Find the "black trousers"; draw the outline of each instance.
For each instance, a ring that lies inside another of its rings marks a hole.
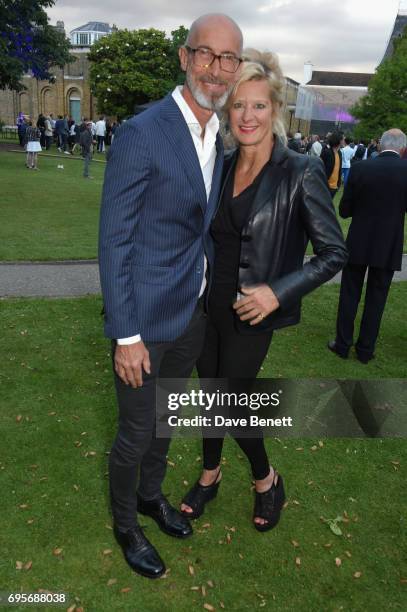
[[[256,377],[267,354],[272,337],[272,332],[249,336],[238,334],[234,324],[235,316],[231,305],[235,299],[236,291],[228,286],[214,287],[210,295],[208,317],[204,346],[197,364],[198,373],[201,378],[226,378],[231,379],[230,391],[234,390],[233,385],[238,385],[238,392],[250,392],[253,381]],[[254,478],[258,480],[265,478],[269,473],[270,467],[260,427],[257,438],[233,437],[249,460]],[[204,468],[212,470],[219,466],[221,458],[224,438],[226,432],[226,428],[219,438],[203,438],[203,448]]]
[[[365,299],[358,339],[355,345],[356,352],[362,357],[367,358],[372,357],[379,332],[381,321],[394,272],[390,270],[367,266],[348,263],[342,271],[342,276],[337,317],[337,331],[336,340],[337,348],[343,355],[347,355],[353,343],[354,324],[362,292],[365,275],[368,269]]]
[[[150,355],[151,367],[151,375],[143,373],[143,386],[135,389],[127,385],[114,373],[119,410],[119,426],[117,435],[110,453],[109,465],[111,506],[115,525],[124,530],[137,524],[137,492],[144,499],[153,499],[161,495],[161,485],[166,473],[167,456],[170,438],[155,438],[155,418],[156,378],[189,378],[201,351],[205,332],[206,317],[203,311],[202,300],[200,300],[185,332],[173,342],[153,343],[145,343]]]
[[[97,139],[97,151],[99,152],[103,152],[103,146],[105,141],[105,137],[103,136],[99,136],[98,134]]]

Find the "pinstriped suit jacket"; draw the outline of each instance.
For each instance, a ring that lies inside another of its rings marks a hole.
[[[209,271],[213,262],[213,245],[208,231],[218,200],[223,164],[223,147],[219,134],[216,141],[217,153],[210,196],[208,203],[201,169],[189,129],[173,97],[169,95],[158,104],[123,124],[116,134],[109,152],[103,191],[100,220],[99,247],[99,264],[105,314],[105,334],[111,338],[129,337],[140,333],[143,341],[158,342],[175,340],[185,330],[196,306],[204,270],[204,252],[208,259]]]

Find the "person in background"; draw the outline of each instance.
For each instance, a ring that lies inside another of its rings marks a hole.
[[[346,185],[351,165],[351,159],[354,157],[355,149],[351,147],[351,140],[349,137],[345,137],[345,146],[341,149],[342,161],[342,174],[344,185]]]
[[[45,117],[45,133],[44,131],[45,139],[45,146],[46,150],[49,150],[51,146],[53,137],[53,131],[50,116]]]
[[[92,158],[93,148],[92,123],[90,120],[85,123],[85,128],[80,132],[80,136],[79,140],[82,152],[82,156],[84,160],[83,177],[87,179],[91,179],[94,178],[89,175],[89,166],[91,162]]]
[[[46,146],[45,135],[45,119],[44,114],[40,113],[37,120],[37,124],[36,124],[40,131],[41,135],[40,141],[41,147],[45,147]]]
[[[17,129],[19,141],[20,146],[24,147],[24,134],[26,127],[23,131],[22,129],[22,128],[25,124],[25,120],[24,115],[21,111],[19,113],[16,120]]]
[[[31,119],[28,123],[28,126],[25,133],[25,139],[27,156],[26,161],[26,167],[30,169],[38,170],[38,153],[42,150],[40,142],[41,133],[39,128],[32,125]]]
[[[318,135],[313,135],[312,139],[312,143],[309,151],[309,155],[313,157],[320,157],[322,149],[322,145],[320,141],[320,136]]]
[[[401,270],[403,249],[404,223],[407,206],[407,163],[400,157],[406,149],[407,141],[406,136],[400,129],[390,129],[383,134],[380,140],[380,154],[352,167],[349,176],[339,208],[339,213],[342,218],[352,218],[346,241],[349,252],[349,260],[342,273],[335,340],[328,343],[329,350],[342,358],[347,358],[353,342],[354,323],[360,301],[365,277],[367,272],[366,293],[358,338],[355,345],[356,356],[361,363],[366,364],[374,357],[374,351],[387,298],[395,270]]]
[[[99,153],[103,153],[104,149],[106,133],[106,122],[103,116],[100,116],[99,120],[96,122],[95,131],[97,142],[97,152]]]
[[[342,166],[342,162],[341,147],[343,143],[343,134],[339,132],[332,132],[328,138],[328,144],[322,149],[320,157],[324,164],[328,185],[332,197],[333,199],[341,184]]]
[[[301,133],[298,132],[294,134],[294,137],[289,139],[287,144],[288,148],[298,153],[301,153],[302,151]]]

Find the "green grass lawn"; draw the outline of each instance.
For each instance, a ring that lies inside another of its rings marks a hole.
[[[54,148],[50,154],[56,157],[40,156],[38,173],[25,169],[23,154],[0,152],[0,180],[2,187],[2,197],[0,201],[0,210],[2,221],[0,228],[0,260],[54,260],[95,258],[97,253],[98,218],[105,163],[94,163],[90,170],[95,180],[87,181],[82,178],[82,162],[77,155],[75,160],[67,156],[57,157]],[[350,221],[338,218],[346,236]],[[335,197],[335,205],[338,207],[342,191]],[[405,230],[405,253],[407,250],[407,224]],[[306,254],[312,254],[312,249],[309,244]],[[94,159],[104,160],[104,156],[100,155]],[[65,165],[63,170],[56,168],[61,164]]]
[[[164,579],[152,582],[134,575],[127,567],[113,538],[108,507],[107,456],[115,431],[116,409],[109,358],[109,342],[102,337],[99,297],[66,300],[4,300],[0,302],[2,334],[0,388],[2,445],[0,451],[1,515],[0,590],[34,591],[44,589],[69,592],[69,602],[88,611],[149,612],[203,610],[206,603],[218,610],[338,611],[405,610],[406,567],[405,546],[407,500],[405,493],[407,452],[405,439],[362,440],[326,439],[321,447],[316,440],[267,440],[271,459],[285,479],[288,502],[277,530],[266,534],[257,533],[251,525],[252,502],[248,464],[232,441],[225,445],[223,467],[224,479],[217,499],[208,506],[204,516],[194,523],[194,537],[181,542],[163,535],[149,518],[140,521],[147,526],[146,534],[159,549],[170,571]],[[272,377],[383,378],[405,377],[405,308],[407,283],[397,283],[391,289],[375,360],[365,367],[354,359],[340,360],[325,349],[327,339],[333,336],[338,286],[323,287],[304,300],[303,321],[299,326],[276,333],[262,376]],[[170,450],[170,462],[164,490],[176,504],[198,475],[201,451],[198,439],[176,439]],[[335,535],[321,518],[331,519],[342,515],[342,536]]]
[[[25,169],[25,156],[21,154],[0,152],[0,179],[2,195],[0,205],[0,210],[2,221],[0,225],[0,260],[52,260],[96,258],[97,252],[98,215],[105,163],[93,163],[91,169],[92,181],[83,178],[83,163],[80,158],[39,156],[39,172]],[[64,169],[58,169],[57,165],[63,165]]]

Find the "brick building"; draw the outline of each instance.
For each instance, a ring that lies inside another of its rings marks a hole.
[[[14,125],[19,111],[35,119],[41,113],[47,115],[51,113],[55,116],[68,114],[77,120],[84,116],[91,118],[96,117],[96,101],[90,90],[89,81],[89,62],[87,56],[90,46],[99,38],[113,32],[108,23],[90,22],[70,32],[71,53],[75,61],[61,69],[54,68],[55,82],[38,81],[28,73],[23,78],[23,83],[27,89],[20,92],[9,90],[0,90],[0,119],[7,125]],[[64,32],[64,22],[58,21],[56,27]]]

